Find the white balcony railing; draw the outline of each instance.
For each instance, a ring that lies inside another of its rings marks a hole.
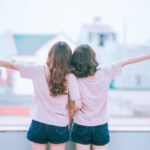
[[[109,146],[108,150],[150,150],[150,128],[148,127],[119,127],[112,127],[114,128],[110,128],[111,143],[110,141]],[[25,127],[0,127],[0,150],[31,150],[30,143],[27,139],[26,141],[26,134],[27,128]],[[73,143],[69,142],[68,141],[66,148],[66,150],[75,150],[75,147]],[[48,146],[47,144],[47,149],[49,149]]]

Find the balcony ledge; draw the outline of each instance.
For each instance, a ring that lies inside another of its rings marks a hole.
[[[118,126],[116,127],[112,127],[108,128],[110,129],[110,132],[150,132],[150,127],[146,127],[148,126],[144,127],[145,126],[140,127],[133,127],[135,126],[129,127],[131,126],[127,127],[126,126],[124,127],[125,126],[120,126],[120,127]],[[28,127],[26,126],[0,126],[0,132],[23,132],[28,130]]]

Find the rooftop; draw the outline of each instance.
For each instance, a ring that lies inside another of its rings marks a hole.
[[[13,35],[16,46],[18,51],[18,55],[32,55],[42,46],[48,42],[53,38],[57,35],[39,35],[35,34],[37,35],[32,34],[34,35],[29,34],[31,35],[27,34],[28,35],[22,34],[16,34],[14,35]]]

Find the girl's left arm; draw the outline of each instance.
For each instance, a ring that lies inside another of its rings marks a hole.
[[[83,108],[82,107],[82,105],[81,100],[73,101],[69,100],[69,105],[68,103],[69,109],[69,114],[71,119],[70,119],[71,121],[76,110]]]
[[[119,62],[121,65],[123,67],[129,64],[137,63],[142,61],[150,59],[150,54],[146,54],[148,55],[139,56],[139,57],[130,58],[123,60]]]
[[[19,69],[18,65],[14,63],[6,61],[0,60],[0,67],[2,67],[14,70],[18,71]]]
[[[82,108],[82,105],[81,100],[73,101],[69,100],[68,106],[69,112],[69,125],[70,127],[73,121],[73,117],[75,113],[75,111]]]
[[[69,128],[71,128],[73,120],[73,118],[75,111],[74,106],[74,102],[70,100],[69,101],[68,105],[69,117]]]

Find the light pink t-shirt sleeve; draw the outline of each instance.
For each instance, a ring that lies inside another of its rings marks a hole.
[[[113,79],[121,73],[121,69],[122,69],[121,63],[115,63],[117,64],[113,64],[109,66],[103,68],[104,75],[108,78],[109,81],[113,80]]]
[[[17,65],[19,66],[19,70],[20,76],[24,78],[33,79],[38,75],[40,74],[41,70],[43,67],[39,65],[30,65],[24,64],[26,65],[22,64],[24,65]]]
[[[67,78],[68,80],[68,88],[70,100],[75,101],[76,100],[80,100],[81,98],[80,97],[80,93],[78,85],[78,83],[77,79],[74,74],[69,74]]]

